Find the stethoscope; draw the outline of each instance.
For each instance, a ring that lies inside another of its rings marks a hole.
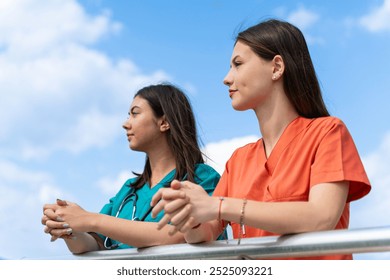
[[[146,218],[151,212],[153,208],[153,207],[150,206],[147,212],[140,218],[135,217],[136,208],[136,204],[138,197],[137,192],[136,194],[136,189],[132,188],[132,190],[122,201],[115,216],[116,217],[118,217],[121,211],[125,204],[131,200],[134,196],[133,203],[132,217],[131,220],[134,221],[144,221]],[[124,244],[125,243],[120,243],[111,245],[107,245],[107,244],[110,239],[109,237],[106,237],[103,244],[106,249],[115,249]],[[184,174],[186,175],[181,179],[186,181],[187,175],[188,174]]]
[[[153,208],[153,207],[150,206],[148,210],[141,218],[137,218],[135,215],[136,211],[136,203],[138,199],[138,196],[135,189],[133,188],[132,187],[132,191],[130,194],[126,195],[124,199],[122,201],[116,213],[115,217],[117,218],[125,205],[131,200],[133,201],[133,207],[131,219],[133,221],[144,221],[148,215],[149,215]],[[109,237],[105,237],[104,243],[103,243],[105,248],[108,249],[115,249],[124,244],[125,243],[121,243],[110,245],[106,244],[108,243],[110,239]]]

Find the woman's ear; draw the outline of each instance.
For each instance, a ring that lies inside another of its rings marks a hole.
[[[162,117],[161,118],[159,122],[160,124],[160,131],[163,132],[168,131],[170,128],[170,126],[167,120],[166,119],[165,115]]]
[[[272,79],[275,80],[279,79],[282,75],[284,71],[284,63],[283,59],[280,55],[276,55],[273,59],[273,74]]]

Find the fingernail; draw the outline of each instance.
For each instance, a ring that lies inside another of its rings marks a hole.
[[[60,222],[64,222],[64,220],[59,216],[57,216],[56,219],[56,221]]]
[[[65,223],[64,225],[63,223],[63,228],[69,228],[69,224]]]
[[[50,241],[53,242],[58,239],[57,238],[56,236],[51,236],[51,237]]]
[[[70,228],[69,227],[66,231],[68,235],[72,234],[73,230]]]
[[[68,205],[66,201],[58,198],[56,199],[57,203],[63,204],[61,205],[63,206],[67,206]]]

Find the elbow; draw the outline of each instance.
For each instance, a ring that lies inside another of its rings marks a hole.
[[[184,236],[187,243],[193,244],[205,242],[215,241],[215,240],[219,237],[214,235],[217,234],[213,232],[212,227],[209,223],[202,223],[199,228],[193,229],[186,233]]]
[[[183,234],[179,232],[174,233],[176,234],[171,235],[167,233],[167,235],[157,239],[149,240],[151,239],[145,240],[137,240],[140,242],[131,242],[131,245],[137,248],[143,248],[155,246],[161,246],[174,244],[178,244],[185,243],[185,240]]]
[[[85,253],[91,251],[84,248],[79,248],[75,249],[73,248],[71,249],[70,250],[72,254],[76,254],[76,255]]]
[[[313,222],[313,229],[312,227],[311,231],[323,231],[334,230],[340,218],[341,217],[336,217],[333,215],[323,215],[323,216],[318,218],[314,224]]]

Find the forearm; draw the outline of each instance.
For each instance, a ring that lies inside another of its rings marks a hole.
[[[77,254],[78,254],[91,251],[95,251],[100,249],[98,244],[94,237],[93,237],[89,234],[85,232],[76,232],[72,234],[71,238],[64,238],[64,240],[68,248],[72,253]]]
[[[239,223],[242,221],[246,225],[258,228],[278,234],[284,234],[334,229],[339,221],[345,207],[349,188],[349,184],[346,180],[341,182],[327,183],[319,184],[311,188],[307,201],[277,202],[267,202],[247,201],[246,206],[242,199],[225,198],[221,208],[221,218],[232,222]]]
[[[334,229],[339,217],[335,218],[331,218],[320,210],[315,204],[308,202],[265,202],[247,201],[244,211],[243,218],[243,224],[277,234],[287,234],[305,232],[311,231],[328,230]],[[226,199],[221,215],[222,219],[240,224],[242,214],[243,204],[243,199]]]
[[[192,229],[187,232],[186,232],[184,236],[187,243],[196,243],[212,241],[216,240],[222,231],[223,230],[221,227],[219,222],[215,220],[216,221],[205,222],[207,223],[202,223],[198,228]]]
[[[184,237],[182,233],[177,233],[171,236],[168,232],[173,228],[169,225],[165,228],[161,230],[157,230],[157,224],[153,222],[133,221],[114,217],[106,215],[99,214],[98,218],[93,226],[92,231],[100,233],[113,239],[118,241],[138,248],[161,245],[180,243],[184,243]]]

